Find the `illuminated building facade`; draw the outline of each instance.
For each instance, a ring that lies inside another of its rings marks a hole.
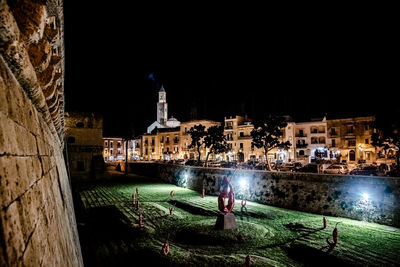
[[[307,163],[316,159],[330,159],[330,155],[329,151],[327,147],[327,125],[325,117],[322,119],[314,119],[309,122],[305,122],[295,123],[295,131],[294,135],[295,137],[294,148],[296,152],[295,156],[295,160],[300,162]]]
[[[117,137],[104,137],[103,140],[103,157],[106,162],[108,161],[112,161],[125,160],[126,152],[126,144],[128,141],[128,160],[138,159],[140,158],[134,156],[138,154],[136,150],[136,144],[135,140],[129,140],[127,141],[121,138]]]
[[[328,142],[327,146],[331,152],[331,158],[337,159],[340,161],[345,161],[350,164],[354,164],[360,162],[371,163],[377,161],[377,155],[375,147],[371,145],[371,137],[373,132],[372,123],[374,122],[375,118],[371,116],[367,117],[360,117],[341,119],[327,120],[327,131]]]
[[[225,158],[226,161],[236,160],[240,162],[245,162],[249,160],[265,161],[264,148],[257,148],[252,146],[252,141],[251,132],[254,128],[254,126],[251,119],[247,118],[247,116],[237,116],[235,117],[225,117],[224,132],[227,142],[231,150],[230,152],[226,153]],[[270,162],[289,162],[294,160],[294,150],[291,146],[288,150],[274,149],[268,152],[267,156]],[[289,121],[288,124],[283,131],[282,141],[288,141],[293,144],[293,136],[294,123]]]

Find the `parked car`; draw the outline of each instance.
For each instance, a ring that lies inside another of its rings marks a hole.
[[[301,163],[295,162],[291,162],[289,163],[285,163],[277,167],[279,171],[284,171],[293,172],[300,168],[301,168]]]
[[[373,176],[377,176],[384,175],[378,169],[378,167],[373,165],[367,165],[359,167],[358,167],[354,169],[349,173],[352,175],[358,175]]]
[[[318,173],[318,165],[314,163],[309,163],[311,164],[307,164],[302,167],[297,169],[297,172],[305,172],[314,173]]]
[[[197,161],[195,160],[190,159],[186,161],[184,165],[191,166],[196,166],[197,165]]]
[[[221,162],[215,161],[209,161],[208,163],[207,161],[207,166],[210,167],[221,167]]]
[[[342,164],[333,164],[331,165],[325,169],[324,173],[329,174],[347,174],[349,171],[346,165]]]

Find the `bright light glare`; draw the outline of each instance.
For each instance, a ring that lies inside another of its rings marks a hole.
[[[241,179],[239,182],[239,183],[241,187],[245,187],[247,183],[246,183],[245,179]]]
[[[364,200],[368,200],[369,198],[369,194],[365,193],[362,193],[362,196]]]

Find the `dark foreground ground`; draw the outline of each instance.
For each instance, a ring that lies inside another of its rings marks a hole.
[[[124,177],[117,173],[110,173],[110,179],[94,183],[74,184],[74,197],[77,220],[85,266],[244,266],[246,255],[250,255],[254,266],[400,266],[400,229],[382,225],[334,217],[327,217],[328,227],[322,230],[322,216],[263,205],[252,202],[247,202],[247,210],[241,210],[240,200],[237,200],[234,212],[239,229],[222,231],[213,229],[217,213],[217,197],[209,196],[201,198],[199,193],[191,190],[174,186],[152,178],[131,175]],[[143,228],[138,227],[139,211],[131,204],[131,196],[137,187],[139,191],[140,210],[143,216]],[[332,242],[332,231],[338,222],[339,240],[337,246],[331,250],[325,241],[328,237]],[[165,257],[161,252],[161,247],[168,238],[170,245],[170,253]],[[169,214],[169,207],[173,207],[173,216]],[[169,196],[172,189],[175,193],[174,197]]]

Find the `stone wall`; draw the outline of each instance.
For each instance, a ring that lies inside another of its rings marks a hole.
[[[83,266],[69,180],[63,155],[64,129],[63,76],[62,1],[19,0],[9,1],[0,0],[0,266]]]
[[[101,114],[81,112],[65,112],[65,135],[67,140],[66,145],[66,149],[68,156],[69,168],[71,176],[71,179],[76,180],[92,178],[96,178],[96,173],[104,171],[104,160],[102,155],[103,147],[102,135],[103,119]]]
[[[249,170],[238,170],[215,168],[192,167],[166,164],[146,163],[131,163],[129,167],[131,172],[143,175],[157,176],[168,182],[193,189],[200,192],[204,186],[208,195],[219,195],[223,176],[231,177],[237,199],[245,199],[270,205],[325,215],[338,216],[396,226],[400,226],[400,178],[386,177],[374,177],[352,176],[282,172],[272,172]]]

